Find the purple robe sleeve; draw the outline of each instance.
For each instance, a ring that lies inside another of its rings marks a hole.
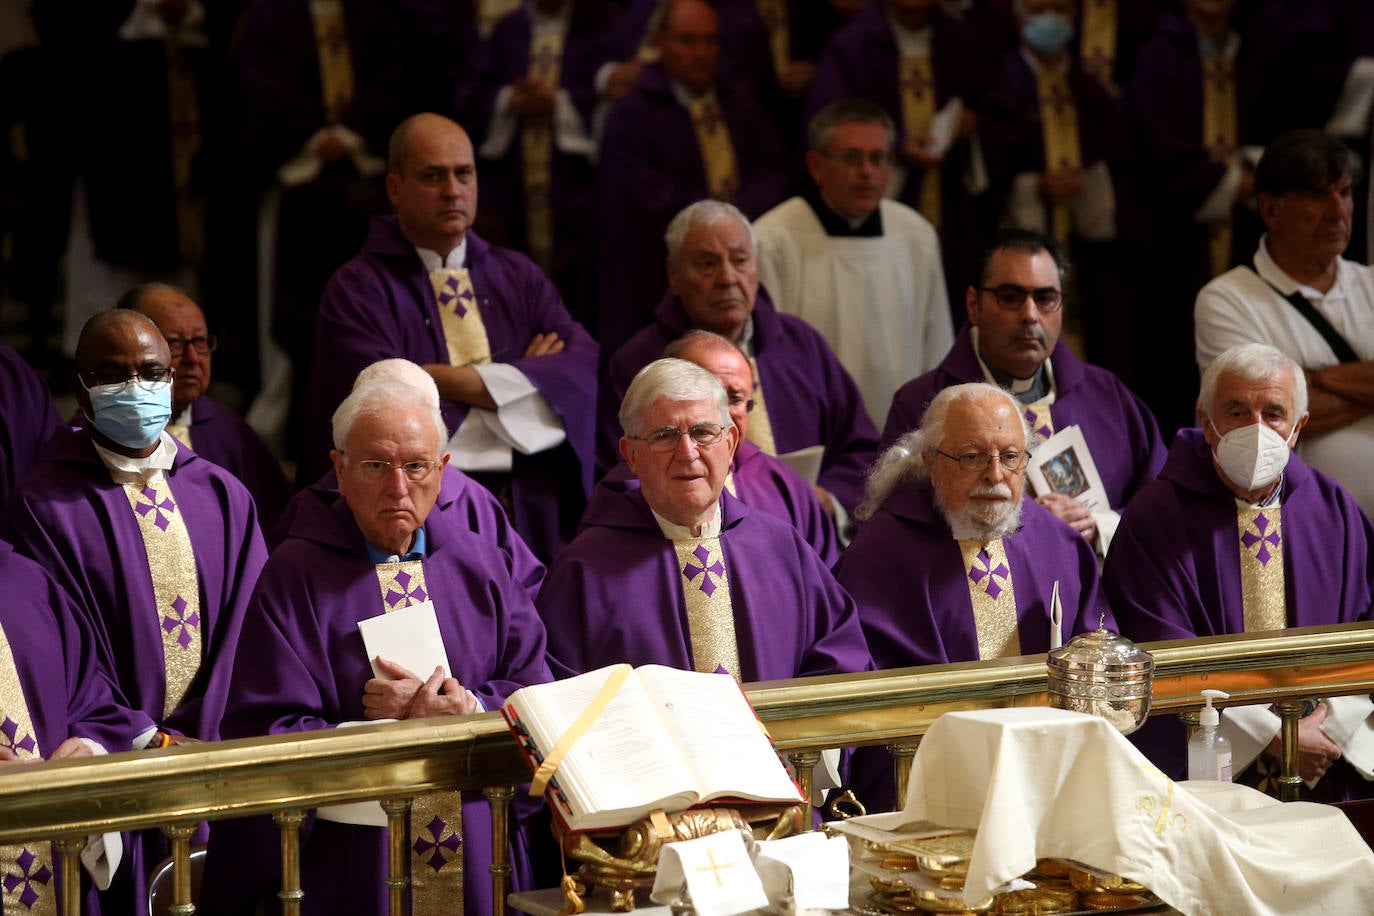
[[[41,449],[61,423],[46,386],[34,370],[11,348],[0,344],[0,389],[5,395],[0,401],[0,504],[37,462]]]

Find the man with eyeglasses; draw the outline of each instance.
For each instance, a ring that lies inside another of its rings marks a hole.
[[[910,206],[883,197],[892,169],[895,126],[883,108],[867,100],[845,100],[828,105],[810,122],[805,163],[815,184],[757,219],[760,279],[780,311],[802,318],[819,331],[854,378],[869,411],[883,410],[902,383],[935,367],[951,345],[953,337],[939,238],[930,223]]]
[[[41,462],[11,495],[0,515],[0,536],[46,568],[65,590],[90,626],[98,660],[114,677],[121,698],[142,720],[135,747],[217,739],[243,616],[265,556],[252,497],[232,474],[177,443],[164,429],[171,415],[172,370],[166,341],[151,320],[137,312],[116,309],[96,314],[82,329],[76,351],[77,399],[86,427],[57,432]],[[124,908],[143,894],[144,866],[162,858],[160,833],[150,830],[133,854],[147,856],[106,892]]]
[[[216,348],[216,337],[209,333],[202,309],[182,290],[164,283],[147,283],[132,288],[121,297],[116,307],[137,310],[151,319],[166,340],[175,374],[172,385],[172,417],[166,430],[182,444],[234,474],[247,487],[258,508],[260,525],[266,532],[278,519],[290,491],[279,463],[255,431],[241,417],[209,396],[208,392],[212,378],[212,354]]]
[[[1081,362],[1060,338],[1067,263],[1054,239],[1029,229],[1001,230],[982,257],[976,283],[966,291],[967,322],[939,367],[903,386],[893,399],[882,438],[889,445],[919,424],[934,394],[952,385],[986,380],[1009,391],[1019,404],[1033,435],[1042,440],[1072,424],[1078,426],[1105,489],[1109,505],[1091,510],[1076,498],[1057,493],[1037,494],[1037,501],[1079,531],[1104,556],[1123,508],[1140,488],[1155,476],[1166,455],[1155,419],[1143,402],[1109,371]]]
[[[744,682],[869,669],[870,663],[853,605],[822,562],[791,525],[721,492],[740,435],[732,422],[726,392],[711,372],[680,359],[659,359],[636,374],[621,408],[621,452],[639,486],[608,480],[596,492],[579,535],[551,567],[537,603],[549,634],[550,664],[557,676],[579,673],[617,662],[654,663],[707,672],[726,671]]]
[[[459,715],[496,709],[515,688],[549,680],[543,627],[526,590],[512,575],[509,554],[447,513],[433,511],[449,456],[447,430],[439,409],[425,391],[384,377],[357,386],[333,414],[333,463],[341,500],[303,503],[286,540],[273,551],[242,627],[246,651],[235,659],[232,694],[223,717],[226,738],[298,732],[377,720]],[[491,826],[488,806],[478,793],[435,793],[414,799],[407,852],[414,912],[491,913]],[[356,805],[318,810],[301,853],[305,913],[387,913],[387,833],[380,805],[360,814]],[[201,900],[206,914],[253,912],[253,903],[275,896],[281,868],[270,818],[235,823],[212,837]],[[420,623],[390,623],[384,616],[403,611],[437,631],[441,643],[425,669],[409,668],[393,657],[370,656],[358,627],[365,619],[391,631],[389,644],[415,644],[427,631]]]
[[[1091,548],[1072,528],[1030,499],[1023,486],[1030,435],[1020,404],[1003,389],[977,381],[945,388],[932,399],[919,428],[906,433],[881,456],[869,478],[864,502],[855,512],[862,520],[856,537],[836,566],[836,579],[853,596],[875,663],[881,669],[1042,653],[1078,632],[1094,629],[1108,612],[1098,593],[1097,561]],[[856,757],[856,790],[871,811],[892,807],[890,761],[864,755],[865,765]]]

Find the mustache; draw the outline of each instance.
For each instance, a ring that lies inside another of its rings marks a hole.
[[[1033,339],[1039,342],[1044,343],[1046,339],[1045,331],[1039,324],[1027,326],[1021,333],[1017,334],[1017,339],[1029,340]]]
[[[973,498],[981,498],[985,497],[998,498],[1010,500],[1013,495],[1011,488],[1005,483],[986,484],[986,483],[978,485],[971,490],[968,495]]]

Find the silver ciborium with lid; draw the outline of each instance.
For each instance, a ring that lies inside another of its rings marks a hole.
[[[1061,647],[1051,650],[1047,656],[1049,706],[1092,714],[1106,719],[1123,734],[1131,734],[1144,723],[1150,711],[1154,658],[1126,638],[1100,625],[1096,631],[1080,634]]]

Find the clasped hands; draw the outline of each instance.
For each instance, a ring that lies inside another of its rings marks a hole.
[[[376,667],[387,678],[371,678],[364,684],[363,707],[367,719],[409,719],[451,715],[465,715],[480,711],[476,697],[455,678],[444,675],[442,668],[436,667],[433,673],[424,680],[401,665],[378,656],[375,661]]]

